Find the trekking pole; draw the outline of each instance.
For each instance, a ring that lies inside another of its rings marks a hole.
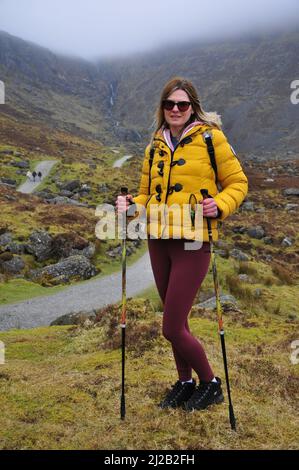
[[[120,213],[121,217],[121,225],[122,243],[122,313],[121,318],[122,344],[122,364],[121,387],[121,392],[120,413],[121,419],[125,418],[126,409],[125,404],[125,342],[126,320],[126,210],[125,212]],[[121,191],[122,197],[128,194],[128,188],[122,186]]]
[[[216,261],[212,234],[211,223],[210,218],[206,217],[207,222],[208,232],[210,246],[212,265],[212,269],[214,285],[215,292],[217,313],[218,319],[218,329],[221,341],[223,359],[225,374],[227,391],[229,403],[229,417],[231,428],[236,431],[236,423],[231,396],[229,380],[227,360],[225,342],[223,321],[222,314],[222,308],[220,300],[219,284],[218,279]],[[201,192],[204,200],[210,197],[207,189],[202,189]]]

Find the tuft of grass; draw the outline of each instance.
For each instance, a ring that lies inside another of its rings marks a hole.
[[[245,304],[250,304],[256,301],[256,297],[250,287],[243,284],[238,277],[233,274],[228,274],[226,277],[226,284],[231,294],[242,300]]]
[[[272,315],[279,315],[281,311],[281,303],[279,302],[274,308],[272,313],[274,314]]]
[[[246,274],[257,277],[258,275],[258,271],[255,266],[254,266],[248,262],[240,262],[238,268],[238,274]]]
[[[140,298],[146,298],[151,303],[152,307],[155,311],[159,311],[162,312],[164,307],[163,308],[163,303],[160,297],[156,286],[154,284],[153,286],[146,289],[139,293],[135,298],[139,299]]]
[[[282,284],[290,285],[294,285],[295,282],[294,277],[294,273],[293,273],[286,268],[277,263],[272,264],[272,270],[274,275],[282,282]]]
[[[6,282],[0,284],[0,304],[14,303],[20,301],[30,298],[46,295],[54,294],[60,291],[66,287],[64,286],[59,286],[51,287],[51,291],[49,288],[43,287],[38,284],[21,278],[19,279],[10,279],[6,278]]]
[[[276,281],[274,277],[269,275],[262,278],[264,279],[262,280],[265,286],[269,287],[273,285],[275,282]]]

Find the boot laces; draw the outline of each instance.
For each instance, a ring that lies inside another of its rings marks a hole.
[[[201,383],[197,386],[191,399],[192,402],[198,404],[206,398],[206,397],[209,393],[212,387],[212,383],[211,382],[209,383]]]
[[[172,400],[176,399],[179,395],[183,387],[183,384],[179,381],[177,381],[173,386],[172,384],[172,388],[169,393],[167,397],[167,400]]]

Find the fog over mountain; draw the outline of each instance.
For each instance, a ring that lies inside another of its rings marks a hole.
[[[2,0],[0,4],[0,29],[29,41],[33,41],[58,53],[65,53],[91,59],[147,52],[151,50],[192,40],[202,40],[225,39],[250,33],[267,33],[273,29],[291,27],[299,23],[299,4],[297,0],[286,0],[280,3],[273,0],[253,0],[249,2],[241,2],[237,0],[216,0],[208,4],[193,0],[189,0],[187,6],[182,7],[181,0],[154,0],[148,2],[133,0],[106,2],[95,0],[37,0]]]
[[[155,110],[161,90],[166,81],[175,75],[185,76],[194,82],[199,91],[204,108],[208,111],[215,110],[222,115],[224,130],[239,152],[265,154],[270,158],[283,156],[290,152],[296,153],[299,145],[298,122],[299,105],[291,103],[291,83],[299,77],[298,63],[299,49],[299,28],[285,32],[257,33],[235,39],[202,41],[195,40],[184,45],[161,48],[146,54],[123,58],[103,59],[95,62],[67,57],[40,46],[13,36],[5,32],[0,32],[0,79],[6,83],[6,104],[0,106],[0,114],[16,118],[21,121],[64,130],[100,141],[108,145],[121,142],[143,146],[149,139]]]

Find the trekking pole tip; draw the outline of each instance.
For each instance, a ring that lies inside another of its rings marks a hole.
[[[124,395],[122,395],[121,400],[121,404],[120,411],[121,419],[124,420],[125,418],[126,411],[125,406],[125,399]]]
[[[235,418],[233,409],[231,405],[229,407],[229,416],[231,427],[232,430],[236,431],[236,420]]]

